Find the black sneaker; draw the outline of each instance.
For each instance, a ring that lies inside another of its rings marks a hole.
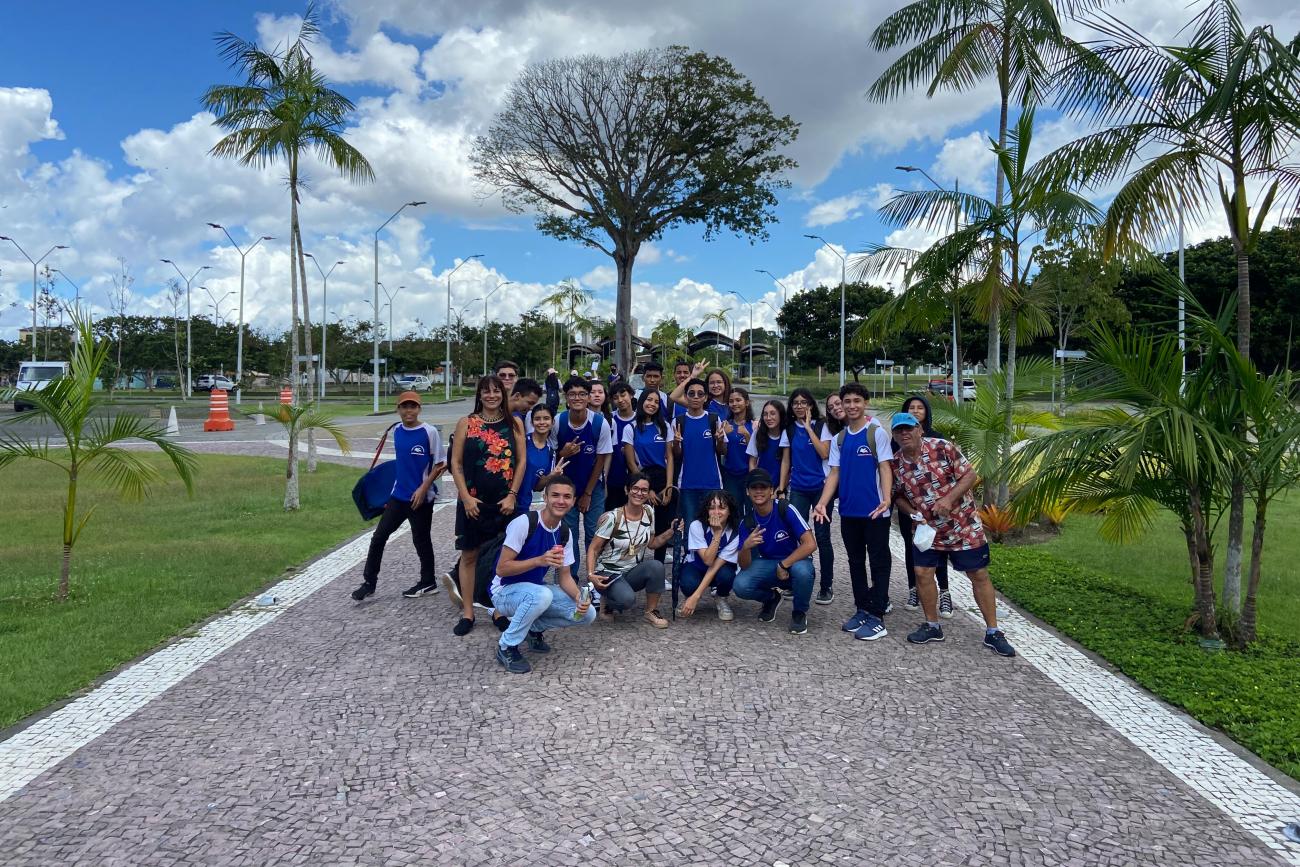
[[[428,582],[421,582],[409,588],[402,593],[403,597],[408,598],[415,598],[432,593],[437,592],[439,588],[436,580]]]
[[[1007,640],[1003,632],[999,629],[991,633],[986,633],[983,642],[984,645],[1003,657],[1014,657],[1017,653]]]
[[[758,618],[761,622],[768,623],[773,622],[775,618],[777,610],[784,597],[780,592],[773,592],[772,596],[768,601],[764,602]]]
[[[530,651],[537,653],[549,653],[552,647],[545,641],[543,633],[537,632],[529,631],[527,638],[527,644]]]
[[[909,588],[907,600],[904,606],[909,610],[918,610],[920,606],[919,601],[919,595],[916,587]]]
[[[463,637],[473,630],[475,624],[475,620],[470,618],[461,617],[453,629],[453,633],[459,637]]]
[[[495,656],[497,661],[510,673],[522,674],[531,672],[531,666],[516,646],[502,647],[498,645]]]
[[[914,644],[921,644],[936,641],[944,641],[944,634],[941,627],[932,626],[927,622],[923,622],[918,628],[906,637],[907,641]]]
[[[827,588],[819,591],[814,600],[818,605],[828,605],[832,603],[834,599],[834,593],[832,589]]]
[[[791,634],[799,635],[806,634],[808,630],[807,619],[807,612],[794,612],[792,615],[789,628]]]
[[[361,601],[374,594],[377,585],[373,582],[363,581],[358,588],[351,593],[351,598],[356,601]]]

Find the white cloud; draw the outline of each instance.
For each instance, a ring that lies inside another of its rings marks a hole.
[[[617,273],[612,266],[601,265],[594,268],[581,276],[580,282],[584,285],[594,289],[603,289],[615,286],[617,282]]]
[[[812,227],[832,225],[859,217],[869,208],[875,210],[883,206],[895,192],[893,186],[887,183],[879,183],[868,189],[861,189],[820,203],[811,208],[805,218],[805,225]]]
[[[930,169],[930,173],[937,182],[950,189],[954,180],[959,182],[963,190],[985,196],[991,195],[993,188],[992,182],[995,172],[996,155],[992,151],[989,135],[982,131],[976,131],[962,137],[945,139],[940,151]]]

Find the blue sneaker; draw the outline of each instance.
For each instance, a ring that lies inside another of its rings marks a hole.
[[[530,630],[527,637],[527,645],[530,650],[536,653],[549,653],[552,647],[545,640],[542,632],[535,632]]]
[[[991,633],[986,633],[983,642],[984,645],[1003,657],[1014,657],[1017,653],[1007,640],[1004,634],[1001,630],[997,630]]]
[[[921,644],[936,641],[944,641],[943,629],[937,626],[932,626],[927,622],[923,622],[916,630],[907,635],[907,641],[914,644]]]
[[[871,616],[866,612],[860,609],[842,625],[842,631],[853,633],[862,626],[862,624]]]
[[[862,624],[854,633],[855,639],[870,641],[880,639],[888,634],[883,622],[876,616],[868,614]]]
[[[531,666],[526,659],[520,652],[517,646],[502,647],[498,645],[495,656],[497,661],[511,673],[523,674],[531,672]]]

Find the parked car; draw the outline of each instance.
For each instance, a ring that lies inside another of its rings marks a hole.
[[[54,381],[68,375],[70,366],[68,362],[58,361],[20,361],[14,404],[15,412],[22,412],[35,407],[31,404],[22,400],[21,393],[40,391]]]
[[[953,396],[953,385],[951,380],[932,380],[927,383],[927,391],[932,394],[949,396]],[[973,400],[976,396],[976,383],[974,379],[964,378],[961,385],[961,395],[963,400]]]
[[[397,384],[400,390],[429,391],[433,385],[432,377],[420,374],[406,374],[397,378]]]
[[[228,391],[234,390],[235,384],[232,380],[223,375],[217,374],[206,374],[198,377],[194,385],[194,390],[199,391],[210,391],[217,389]]]

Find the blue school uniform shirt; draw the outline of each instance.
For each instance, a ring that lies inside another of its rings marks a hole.
[[[746,456],[757,458],[757,467],[765,470],[771,475],[774,485],[780,485],[783,450],[789,447],[789,440],[787,435],[783,430],[779,437],[772,437],[761,430],[757,435],[752,436],[746,450]],[[767,447],[760,452],[758,448],[759,437],[767,436]]]
[[[625,420],[615,412],[611,419],[613,427],[612,436],[613,444],[617,445],[612,451],[606,474],[606,482],[608,487],[613,490],[621,490],[624,486],[628,473],[627,466],[622,447],[625,431],[635,425],[635,417]]]
[[[705,412],[712,412],[721,419],[727,419],[730,415],[730,409],[726,403],[717,401],[716,399],[710,398],[704,408]]]
[[[609,421],[602,416],[597,420],[598,413],[588,410],[586,419],[581,427],[573,429],[567,409],[557,417],[550,436],[550,443],[556,454],[567,442],[576,441],[582,446],[578,453],[569,457],[565,473],[577,486],[577,495],[582,496],[594,470],[598,454],[612,454],[612,440]]]
[[[893,455],[889,436],[878,423],[868,423],[855,434],[846,427],[842,432],[844,438],[842,447],[838,442],[838,437],[832,439],[828,459],[829,467],[839,467],[838,488],[840,514],[846,517],[866,518],[881,504],[884,494],[879,490],[878,463],[891,460]]]
[[[405,502],[409,501],[434,465],[446,462],[446,456],[438,428],[426,423],[419,423],[414,428],[408,428],[403,424],[398,424],[393,430],[392,441],[396,459],[396,472],[391,497]],[[432,500],[434,493],[431,485],[425,500]]]
[[[527,560],[541,555],[560,543],[562,522],[553,528],[547,527],[539,513],[536,530],[532,534],[528,534],[530,519],[526,513],[515,518],[508,524],[502,546],[518,552],[516,560]],[[489,592],[494,593],[504,586],[517,583],[543,584],[548,568],[544,566],[538,566],[516,575],[505,577],[494,575]],[[564,565],[571,566],[574,562],[573,545],[564,545]]]
[[[654,423],[640,425],[634,422],[623,429],[623,444],[632,445],[637,461],[641,467],[656,466],[667,469],[667,449],[674,439],[675,435],[674,426],[670,423],[665,424],[665,430],[662,434]]]
[[[786,560],[799,546],[802,535],[810,528],[797,510],[787,503],[783,509],[780,502],[773,501],[772,509],[766,517],[759,515],[756,510],[751,513],[755,531],[760,528],[764,531],[763,542],[752,552],[764,559],[775,560]],[[742,544],[753,531],[747,529],[751,518],[747,518],[742,524]]]
[[[727,450],[724,458],[723,469],[731,476],[745,476],[748,472],[748,458],[747,449],[748,443],[752,438],[754,427],[753,421],[749,421],[738,424],[732,420],[733,431],[727,434]],[[742,428],[750,435],[747,439],[742,438],[740,432]],[[779,480],[779,474],[773,476],[774,480]]]
[[[693,520],[689,528],[688,533],[687,552],[683,561],[688,563],[695,562],[698,558],[694,551],[706,549],[712,544],[715,535],[712,527],[706,527],[700,520]],[[717,556],[726,562],[733,565],[737,564],[740,539],[739,531],[724,529],[718,549]]]
[[[681,453],[682,465],[677,486],[683,490],[717,490],[723,487],[715,447],[716,431],[710,428],[710,415],[706,412],[695,418],[685,411],[679,418],[681,429]]]
[[[821,490],[827,473],[827,464],[820,458],[804,425],[796,423],[789,437],[791,463],[789,487],[794,490]],[[826,425],[822,422],[820,440],[825,442],[833,440],[833,436]],[[813,421],[814,431],[818,423]]]
[[[535,490],[540,480],[549,474],[554,463],[554,452],[548,439],[546,443],[539,447],[535,443],[534,439],[531,434],[526,437],[526,463],[525,476],[521,493],[520,502],[528,502],[523,498]]]

